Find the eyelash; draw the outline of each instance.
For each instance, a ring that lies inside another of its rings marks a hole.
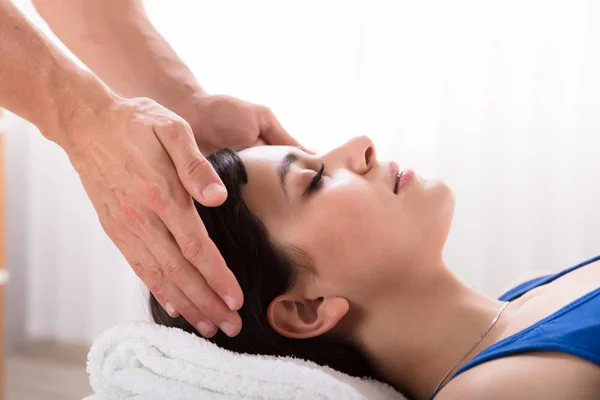
[[[323,176],[325,166],[322,164],[320,169],[317,173],[312,179],[304,194],[302,195],[306,195],[311,193],[320,188],[322,184],[322,174]]]

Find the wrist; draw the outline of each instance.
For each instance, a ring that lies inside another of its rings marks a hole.
[[[83,132],[84,127],[91,124],[94,118],[101,109],[105,109],[120,98],[94,76],[86,71],[77,71],[62,79],[57,79],[51,83],[50,94],[50,104],[47,116],[38,126],[43,136],[61,146],[65,151],[73,146],[77,139]]]

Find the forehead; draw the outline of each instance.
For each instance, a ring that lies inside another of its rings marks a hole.
[[[259,167],[266,164],[270,164],[274,168],[282,158],[287,154],[291,152],[296,153],[301,153],[300,149],[290,146],[255,146],[243,150],[238,154],[248,169],[250,163],[250,167]]]
[[[285,214],[289,203],[280,185],[280,179],[278,173],[278,166],[281,161],[288,153],[293,152],[300,156],[302,152],[297,148],[289,146],[257,146],[240,151],[239,155],[243,162],[248,176],[248,184],[242,188],[242,196],[246,204],[255,215],[260,218],[267,227],[280,216]]]

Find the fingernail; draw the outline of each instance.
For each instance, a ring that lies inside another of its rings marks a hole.
[[[236,334],[237,330],[235,325],[233,323],[229,322],[225,321],[227,322],[223,322],[220,326],[220,329],[224,332],[230,337],[232,337]]]
[[[177,316],[177,312],[171,303],[167,303],[166,306],[166,310],[169,315],[174,318],[175,317]]]
[[[208,338],[214,336],[213,331],[215,330],[215,326],[212,323],[204,321],[199,321],[196,325],[197,330],[204,336]]]
[[[235,308],[235,301],[232,296],[226,295],[223,297],[225,303],[226,303],[230,310],[234,311],[238,311]]]
[[[216,201],[221,200],[222,197],[226,196],[227,192],[225,188],[221,184],[213,183],[204,188],[202,192],[202,198],[205,200],[211,200]]]

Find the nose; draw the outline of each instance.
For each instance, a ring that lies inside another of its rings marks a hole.
[[[352,139],[343,145],[333,150],[323,158],[330,158],[329,163],[334,163],[349,169],[357,174],[364,175],[369,171],[376,162],[375,147],[371,139],[366,136],[360,136]]]

